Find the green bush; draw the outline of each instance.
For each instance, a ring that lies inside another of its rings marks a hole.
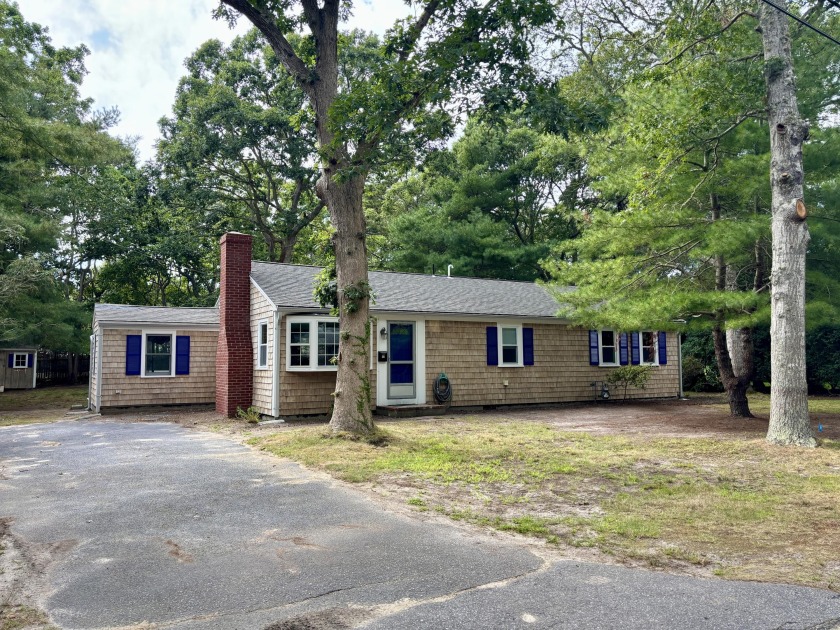
[[[630,386],[644,390],[653,370],[650,366],[637,366],[629,365],[615,368],[606,379],[607,383],[623,388],[625,401],[627,397],[627,391]]]

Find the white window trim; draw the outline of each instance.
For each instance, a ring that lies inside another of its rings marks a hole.
[[[141,370],[140,374],[141,378],[171,378],[175,377],[176,350],[176,332],[173,330],[143,330],[141,334],[142,335],[141,352]],[[159,336],[168,335],[171,337],[170,370],[169,374],[146,374],[147,337],[150,335]]]
[[[262,319],[258,321],[257,332],[257,351],[256,355],[257,361],[257,370],[265,370],[269,369],[269,361],[268,357],[269,343],[269,336],[268,319]],[[266,343],[264,344],[260,343],[261,337],[262,327],[265,326],[266,332]],[[261,350],[264,345],[266,350],[265,355],[265,363],[261,363]]]
[[[512,323],[497,322],[498,348],[498,367],[524,367],[524,346],[523,339],[522,324]],[[517,339],[517,362],[513,363],[507,363],[503,362],[503,339],[502,328],[516,329]]]
[[[318,343],[318,334],[317,325],[319,322],[334,323],[338,323],[338,318],[327,316],[291,316],[286,318],[286,329],[285,352],[286,357],[285,366],[287,371],[298,372],[327,371],[337,371],[338,365],[319,366],[317,349]],[[291,366],[291,327],[293,323],[307,323],[309,326],[310,352],[309,356],[310,360],[310,366]]]
[[[598,341],[599,363],[599,367],[618,367],[620,364],[620,333],[611,329],[598,329]],[[612,332],[614,339],[614,346],[612,346],[615,351],[615,362],[605,362],[603,358],[603,349],[604,347],[602,333],[605,332]],[[630,352],[630,348],[628,346],[628,353]]]
[[[639,365],[648,366],[659,366],[659,353],[658,332],[656,331],[646,330],[648,331],[638,331],[639,339]],[[643,346],[643,332],[650,332],[653,336],[653,362],[645,362],[643,358],[644,357]]]
[[[14,369],[30,369],[28,366],[28,353],[24,352],[12,352],[13,356],[12,367]],[[20,356],[24,357],[24,366],[17,366],[17,357]]]

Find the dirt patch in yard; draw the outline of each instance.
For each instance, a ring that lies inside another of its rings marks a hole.
[[[651,437],[674,437],[731,438],[762,437],[767,433],[769,414],[757,412],[755,418],[734,418],[722,407],[726,401],[720,396],[707,396],[701,399],[658,401],[635,403],[616,402],[548,407],[539,407],[485,412],[482,416],[491,419],[504,419],[547,422],[563,431],[581,431],[598,435],[643,435]],[[823,438],[840,439],[840,413],[812,413],[812,422],[815,434]],[[822,432],[818,430],[820,424],[823,428]]]

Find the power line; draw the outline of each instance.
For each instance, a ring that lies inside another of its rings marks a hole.
[[[783,13],[798,22],[802,25],[812,30],[840,46],[840,41],[832,36],[792,13],[770,0],[760,0],[767,5]],[[840,5],[836,4],[834,0],[827,0],[834,6],[840,8]]]

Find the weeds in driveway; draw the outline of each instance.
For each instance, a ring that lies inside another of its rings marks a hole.
[[[250,442],[270,452],[321,469],[349,482],[368,482],[402,495],[406,503],[421,511],[432,510],[458,520],[541,538],[551,543],[597,549],[620,560],[711,572],[724,577],[805,584],[840,590],[840,562],[835,551],[840,547],[840,443],[827,440],[815,450],[777,448],[744,436],[725,439],[596,436],[583,433],[563,433],[544,422],[463,418],[387,424],[387,439],[378,445],[325,438],[323,427],[304,427],[254,439]]]

